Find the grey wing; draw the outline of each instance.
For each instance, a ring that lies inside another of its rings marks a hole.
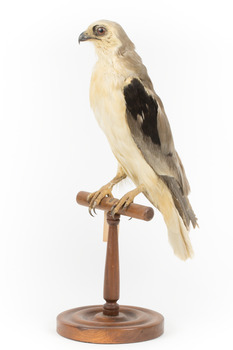
[[[133,139],[147,162],[166,184],[172,193],[174,202],[187,228],[191,219],[194,226],[196,225],[196,219],[188,200],[187,196],[190,190],[189,184],[181,161],[175,149],[172,135],[169,123],[163,108],[162,102],[155,93],[146,89],[140,79],[132,78],[133,79],[124,86],[124,94],[126,106],[126,117]]]

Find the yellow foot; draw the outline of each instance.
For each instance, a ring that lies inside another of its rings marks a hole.
[[[88,210],[91,216],[93,216],[92,211],[96,214],[95,208],[96,208],[104,197],[113,197],[112,192],[112,187],[113,187],[111,183],[107,183],[109,184],[105,185],[102,187],[97,191],[90,194],[87,199],[89,203],[89,208]]]
[[[123,210],[127,208],[133,201],[136,196],[144,190],[144,185],[140,185],[140,186],[124,195],[118,202],[118,203],[113,206],[111,210],[111,214],[113,217],[121,210]]]

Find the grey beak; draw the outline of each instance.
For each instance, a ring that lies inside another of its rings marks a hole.
[[[79,45],[81,41],[85,41],[89,39],[91,39],[91,35],[90,37],[87,33],[83,32],[82,32],[79,37],[78,39]]]

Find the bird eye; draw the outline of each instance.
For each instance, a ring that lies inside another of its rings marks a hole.
[[[105,34],[106,30],[104,27],[98,27],[97,30],[97,34],[100,35],[100,36]]]

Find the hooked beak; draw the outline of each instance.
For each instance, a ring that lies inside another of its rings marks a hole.
[[[86,41],[92,38],[92,37],[87,34],[86,32],[82,32],[79,36],[78,41],[80,45],[81,40],[82,41]]]

